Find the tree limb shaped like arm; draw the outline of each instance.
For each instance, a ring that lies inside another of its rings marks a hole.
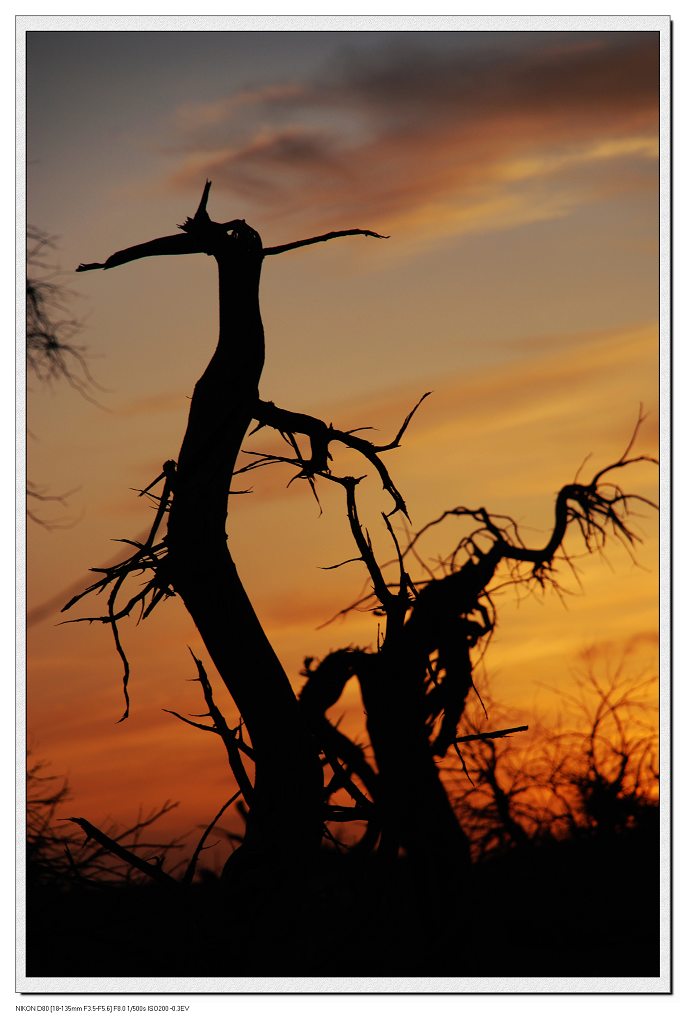
[[[180,226],[181,234],[164,236],[117,251],[103,263],[82,263],[76,269],[77,273],[97,269],[110,269],[145,257],[163,255],[182,255],[196,253],[215,254],[218,250],[230,243],[231,238],[251,233],[254,238],[255,248],[261,257],[275,255],[298,248],[341,237],[360,235],[384,240],[389,237],[367,229],[356,228],[333,231],[320,235],[272,247],[262,247],[259,235],[242,220],[232,220],[228,222],[215,222],[210,219],[206,209],[211,183],[208,179],[205,185],[197,211],[193,217],[189,217]]]

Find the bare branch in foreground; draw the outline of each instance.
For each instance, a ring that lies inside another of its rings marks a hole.
[[[481,732],[462,736],[457,736],[452,743],[458,744],[506,737],[516,733],[528,731],[529,727],[527,724],[522,726],[507,728],[486,733]]]
[[[185,873],[181,881],[185,885],[189,885],[192,883],[199,857],[202,851],[205,847],[205,843],[210,834],[223,814],[238,798],[241,794],[240,788],[223,805],[203,832],[201,837],[191,857]]]
[[[413,417],[430,392],[426,392],[408,414],[392,441],[385,444],[377,445],[367,439],[357,437],[353,431],[340,430],[315,417],[302,413],[297,413],[278,407],[274,403],[258,400],[254,415],[259,427],[270,426],[279,431],[282,435],[299,434],[307,436],[310,442],[310,459],[300,459],[302,475],[308,477],[318,474],[327,475],[332,457],[329,450],[331,443],[337,442],[352,450],[359,452],[372,466],[380,479],[382,486],[393,498],[394,506],[389,515],[399,511],[409,519],[405,500],[393,481],[379,453],[398,448]],[[237,472],[246,472],[247,466]],[[274,461],[278,461],[278,457],[274,455]]]
[[[71,817],[68,820],[80,826],[88,838],[96,841],[105,849],[156,881],[166,885],[176,886],[178,881],[159,867],[144,860],[108,836],[85,818]]]

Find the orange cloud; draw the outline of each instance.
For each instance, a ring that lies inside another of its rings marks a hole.
[[[250,216],[283,220],[295,212],[319,226],[371,217],[389,229],[402,224],[435,232],[438,226],[452,234],[496,230],[566,215],[572,208],[594,199],[593,167],[612,164],[619,180],[635,163],[655,165],[658,104],[658,37],[640,33],[596,33],[579,40],[576,33],[507,34],[466,41],[465,34],[456,33],[452,50],[448,33],[440,42],[395,39],[373,56],[341,58],[315,80],[249,94],[240,93],[197,108],[197,119],[187,105],[183,110],[180,147],[188,153],[170,177],[174,186],[191,186],[204,174],[251,208]],[[579,178],[580,166],[590,173]]]
[[[486,371],[482,368],[441,379],[440,385],[419,408],[403,440],[401,452],[387,455],[388,464],[408,453],[416,453],[428,476],[437,477],[439,451],[459,452],[467,438],[469,448],[493,449],[492,438],[528,437],[528,451],[538,449],[551,455],[551,471],[555,469],[550,443],[557,421],[579,421],[577,436],[568,439],[566,447],[573,446],[570,465],[575,467],[587,452],[586,446],[597,431],[598,419],[602,418],[603,451],[597,457],[618,455],[632,430],[641,402],[650,417],[641,432],[641,445],[654,449],[657,442],[657,369],[658,335],[655,324],[607,331],[595,331],[530,338],[508,343],[509,357]],[[375,425],[379,433],[367,435],[381,442],[389,441],[418,396],[396,386],[392,391],[382,390],[357,401],[351,395],[342,406],[329,409],[328,416],[340,430],[362,423]],[[287,471],[266,468],[240,477],[242,487],[255,486],[250,501],[294,500],[294,487],[286,493]],[[250,442],[264,452],[287,453],[287,448],[272,432],[264,431]],[[538,470],[525,480],[520,465],[516,468],[520,489],[546,486],[538,458]],[[342,447],[334,443],[331,454],[340,456]],[[557,442],[557,460],[562,456]]]
[[[264,86],[256,89],[245,89],[231,96],[207,103],[187,103],[180,106],[175,114],[176,123],[181,130],[192,132],[222,123],[243,108],[277,104],[301,96],[304,90],[302,85],[297,83]]]

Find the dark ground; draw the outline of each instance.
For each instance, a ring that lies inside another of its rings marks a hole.
[[[291,892],[281,908],[268,897],[261,910],[240,894],[228,895],[213,877],[177,893],[152,885],[55,888],[33,884],[27,894],[27,975],[52,977],[299,976],[626,977],[659,975],[659,839],[653,827],[605,837],[588,833],[573,841],[556,842],[475,865],[457,902],[452,903],[426,879],[412,879],[403,861],[395,867],[333,854],[323,855],[319,874],[310,880],[307,895]]]

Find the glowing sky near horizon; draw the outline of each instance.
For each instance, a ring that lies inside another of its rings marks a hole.
[[[261,291],[268,350],[261,395],[347,428],[372,425],[389,438],[420,395],[431,390],[402,447],[387,460],[417,526],[454,504],[481,505],[514,515],[536,538],[549,526],[554,494],[589,454],[594,469],[621,454],[642,405],[647,414],[638,449],[656,454],[658,424],[658,35],[638,33],[190,33],[38,32],[27,37],[28,220],[59,240],[56,257],[64,271],[167,232],[195,209],[206,176],[214,180],[209,213],[220,221],[244,216],[270,245],[341,227],[373,228],[391,239],[348,239],[266,260]],[[74,814],[127,821],[168,797],[181,800],[173,832],[207,821],[225,798],[227,782],[222,750],[159,710],[201,711],[186,644],[203,650],[179,601],[169,602],[139,628],[123,627],[132,667],[130,721],[114,725],[121,712],[120,671],[109,635],[101,626],[58,626],[60,598],[120,550],[109,538],[138,537],[150,514],[136,494],[179,449],[190,393],[215,344],[216,284],[212,261],[199,256],[139,262],[104,274],[67,277],[70,313],[81,320],[99,405],[89,404],[68,388],[29,386],[29,477],[51,493],[69,492],[70,529],[46,531],[29,523],[29,608],[42,610],[29,630],[29,747],[71,781]],[[317,626],[355,597],[363,580],[357,565],[326,574],[318,568],[353,555],[337,495],[321,485],[322,517],[305,484],[285,488],[285,474],[264,470],[253,478],[253,494],[232,499],[231,542],[240,573],[295,686],[303,655],[322,655],[342,643],[373,643],[376,620],[353,616],[318,631]],[[487,662],[494,697],[526,711],[540,696],[537,684],[564,686],[580,652],[591,647],[615,658],[628,646],[636,664],[653,664],[657,631],[657,519],[651,513],[638,523],[646,539],[636,566],[618,545],[584,565],[583,595],[572,579],[566,610],[556,598],[506,605]],[[362,510],[383,552],[382,495],[370,478]],[[627,475],[627,487],[655,497],[656,471],[641,465]],[[450,538],[440,535],[434,554],[446,553]],[[268,450],[271,440],[259,433],[251,442]]]

